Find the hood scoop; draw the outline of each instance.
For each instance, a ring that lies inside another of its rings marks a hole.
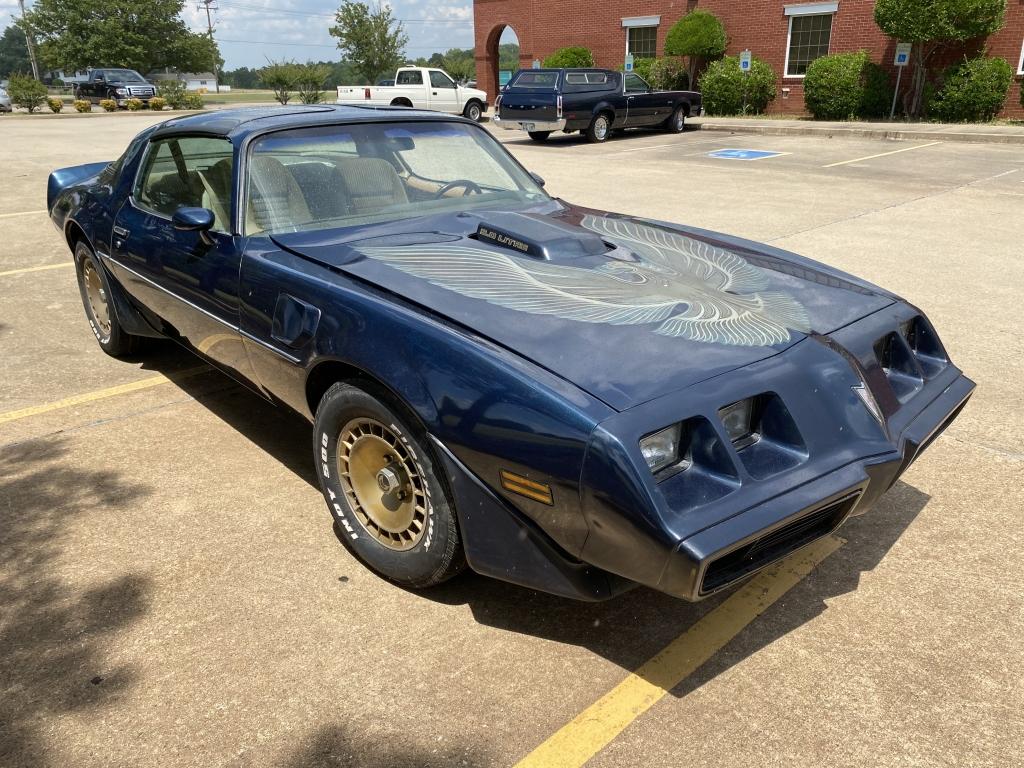
[[[490,212],[477,217],[482,220],[475,232],[468,237],[483,243],[509,250],[519,255],[530,256],[544,261],[577,259],[605,254],[614,249],[597,234],[563,222],[553,217],[518,213]]]

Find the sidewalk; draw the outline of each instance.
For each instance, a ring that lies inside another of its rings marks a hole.
[[[924,140],[978,143],[1016,144],[1024,145],[1024,123],[1015,125],[1001,124],[948,124],[936,123],[815,121],[808,119],[779,119],[759,117],[747,118],[727,117],[702,117],[693,119],[692,125],[704,131],[766,135],[799,135],[825,137],[846,137],[900,140]]]

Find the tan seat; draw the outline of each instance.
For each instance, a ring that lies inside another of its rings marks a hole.
[[[356,215],[371,213],[392,205],[409,203],[405,186],[392,165],[383,159],[375,158],[350,158],[337,160],[336,164],[345,185],[352,213]]]
[[[230,216],[232,193],[232,159],[224,158],[208,168],[199,170],[198,174],[203,186],[203,192],[201,202],[202,207],[209,209],[215,214],[214,230],[224,232],[230,232]]]
[[[246,213],[246,234],[254,234],[265,231],[292,230],[297,226],[309,223],[312,217],[302,191],[294,177],[280,161],[270,156],[254,155],[250,167],[250,183]]]

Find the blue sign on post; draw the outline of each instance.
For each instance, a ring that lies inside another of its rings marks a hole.
[[[784,153],[779,152],[747,149],[722,149],[711,152],[707,156],[718,159],[747,160],[755,160],[768,158],[778,156]]]
[[[741,71],[745,73],[750,71],[751,68],[752,54],[749,49],[741,52],[739,62]]]
[[[626,55],[624,63],[624,71],[629,72],[633,71],[634,67],[634,57],[631,53]]]

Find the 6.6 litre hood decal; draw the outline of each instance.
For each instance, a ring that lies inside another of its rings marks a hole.
[[[769,282],[765,273],[736,254],[678,234],[632,222],[587,216],[581,224],[620,248],[595,268],[540,261],[476,246],[441,244],[393,247],[363,247],[358,250],[366,256],[441,287],[503,307],[532,314],[550,315],[582,322],[621,325],[656,324],[653,333],[703,342],[748,346],[767,346],[790,341],[790,330],[809,332],[810,326],[806,309],[789,294],[763,290]]]

